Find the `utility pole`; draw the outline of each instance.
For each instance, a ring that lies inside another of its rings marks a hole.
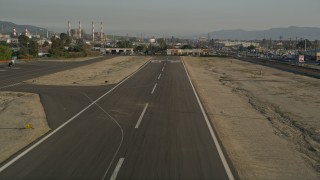
[[[317,52],[318,40],[315,40],[315,59],[317,62]]]
[[[92,20],[92,42],[96,41],[95,40],[95,28],[94,30],[95,26],[94,28],[94,22]]]
[[[71,37],[71,30],[70,25],[70,21],[68,21],[68,36]]]
[[[289,45],[291,52],[292,50],[292,41],[291,43],[292,39],[290,36],[290,41]]]
[[[211,49],[210,44],[210,33],[208,33],[208,41],[207,39],[208,43],[208,49]]]
[[[307,47],[306,42],[306,38],[305,41],[305,53],[306,51],[306,45]]]

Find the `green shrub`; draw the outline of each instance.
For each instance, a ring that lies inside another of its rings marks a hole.
[[[0,60],[10,60],[12,56],[12,52],[11,48],[6,46],[0,45]]]

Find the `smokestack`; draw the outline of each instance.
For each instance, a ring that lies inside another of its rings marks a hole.
[[[81,39],[81,34],[82,36],[81,31],[82,31],[81,28],[81,22],[79,20],[79,39]]]
[[[70,21],[68,21],[68,36],[71,36]]]
[[[17,35],[16,30],[15,26],[14,28],[13,26],[13,36],[16,36]]]
[[[103,25],[101,21],[100,28],[100,40],[103,41]]]
[[[25,34],[27,37],[28,30],[26,26],[25,30]]]
[[[94,32],[95,31],[94,28],[94,22],[92,22],[92,41],[94,42],[95,41],[95,37]]]

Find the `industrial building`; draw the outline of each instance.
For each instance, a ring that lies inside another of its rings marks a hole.
[[[209,55],[209,49],[167,49],[167,55],[185,55],[194,56]]]
[[[244,47],[248,47],[252,45],[256,47],[259,47],[260,45],[260,44],[256,42],[246,41],[237,41],[223,40],[219,40],[221,41],[217,41],[216,43],[224,45],[224,47],[225,47],[241,46],[242,45]]]

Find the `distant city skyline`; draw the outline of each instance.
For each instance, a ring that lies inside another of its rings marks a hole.
[[[136,1],[125,0],[108,2],[101,0],[93,0],[89,1],[81,0],[71,0],[65,1],[61,0],[49,1],[44,0],[40,1],[34,0],[23,1],[13,0],[1,0],[0,5],[0,20],[13,22],[19,24],[28,24],[50,29],[59,32],[66,32],[68,20],[71,22],[71,28],[78,28],[78,22],[81,21],[83,29],[89,33],[91,32],[91,24],[93,20],[96,25],[96,30],[99,30],[99,25],[102,20],[104,27],[104,31],[108,34],[126,35],[139,36],[144,33],[148,36],[187,36],[207,33],[223,29],[263,30],[273,28],[293,26],[306,27],[320,27],[318,19],[320,12],[318,9],[320,6],[320,0],[308,0],[304,1],[296,0],[271,0],[267,1],[245,0],[200,0],[196,1],[186,0],[164,0],[160,1],[152,0],[134,0]]]

